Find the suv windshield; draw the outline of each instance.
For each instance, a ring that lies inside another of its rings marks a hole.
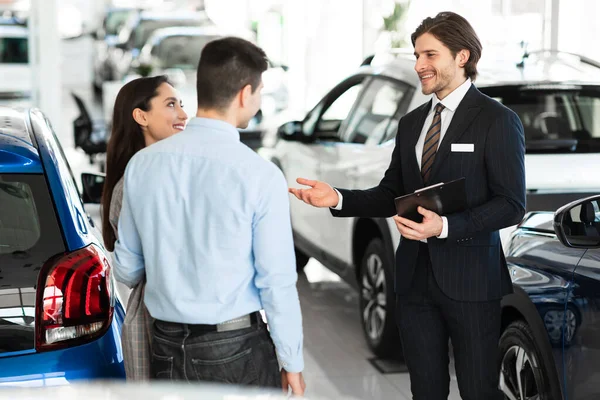
[[[43,175],[8,174],[0,174],[0,353],[34,349],[35,345],[34,337],[35,333],[34,325],[36,301],[36,286],[40,269],[49,258],[66,250],[46,183]]]
[[[140,22],[133,32],[133,48],[140,49],[142,48],[152,33],[156,30],[161,28],[181,26],[201,26],[207,23],[201,20],[179,19],[150,19],[148,20],[141,20]]]
[[[0,63],[11,64],[28,64],[28,38],[10,37],[0,37]]]
[[[217,36],[192,36],[180,35],[167,37],[161,41],[157,47],[156,54],[161,61],[161,66],[166,69],[167,68],[196,69],[200,58],[201,51],[208,42],[220,38]]]
[[[588,85],[541,85],[492,87],[480,88],[482,92],[499,101],[517,113],[523,123],[528,153],[577,153],[600,152],[600,87]]]

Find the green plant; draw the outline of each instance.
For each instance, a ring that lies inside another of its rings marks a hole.
[[[151,73],[153,68],[152,67],[150,64],[140,64],[137,68],[137,72],[140,76],[144,77],[148,77]]]
[[[383,25],[382,30],[391,33],[391,47],[396,48],[405,47],[407,43],[402,36],[402,23],[407,12],[409,8],[410,2],[401,2],[403,3],[396,2],[393,10],[391,14],[383,17]]]

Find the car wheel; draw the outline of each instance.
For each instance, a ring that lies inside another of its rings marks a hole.
[[[524,321],[519,320],[512,323],[506,328],[499,341],[500,373],[499,386],[506,399],[517,400],[549,400],[550,398],[547,374],[539,348],[536,346],[531,329]]]
[[[578,313],[570,304],[567,308],[565,314],[565,306],[559,305],[555,307],[547,306],[541,306],[539,309],[539,313],[543,320],[550,342],[553,347],[560,346],[564,344],[566,347],[570,346],[579,326],[579,319]]]
[[[308,262],[310,258],[310,257],[296,247],[295,248],[295,253],[296,269],[298,272],[302,271]]]
[[[373,353],[380,358],[395,359],[403,359],[400,339],[395,320],[395,297],[393,289],[393,259],[390,252],[385,247],[381,238],[374,238],[368,245],[360,265],[359,276],[360,302],[359,301],[363,331],[367,342]]]

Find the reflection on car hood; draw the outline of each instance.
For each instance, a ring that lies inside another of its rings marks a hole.
[[[18,398],[22,400],[53,400],[57,399],[66,400],[84,399],[91,400],[129,400],[133,398],[148,400],[195,400],[199,399],[208,400],[272,400],[287,399],[288,397],[283,395],[277,390],[272,391],[255,388],[248,388],[208,384],[199,384],[195,385],[171,383],[152,383],[140,384],[108,382],[87,383],[75,384],[68,386],[33,388],[27,388],[1,389],[0,394],[0,400]],[[327,400],[322,397],[318,398],[310,396],[310,399]],[[341,396],[336,398],[344,400]]]

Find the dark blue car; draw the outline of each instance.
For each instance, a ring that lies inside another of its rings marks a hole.
[[[600,196],[593,196],[567,204],[554,212],[536,212],[528,214],[511,238],[507,250],[507,258],[515,292],[503,299],[503,333],[500,340],[500,385],[508,399],[522,400],[529,399],[546,400],[563,399],[567,400],[600,399]]]
[[[120,334],[124,313],[122,306],[115,296],[109,255],[104,249],[98,232],[87,215],[69,166],[58,141],[47,118],[38,110],[26,111],[0,107],[0,385],[36,386],[66,384],[81,379],[123,379],[124,373]]]

